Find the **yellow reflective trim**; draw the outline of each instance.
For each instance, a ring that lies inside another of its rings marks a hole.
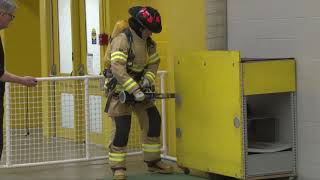
[[[127,61],[127,58],[125,58],[121,56],[115,56],[111,58],[111,62],[113,62],[117,60],[117,59],[121,59],[122,60]]]
[[[152,75],[148,74],[146,74],[145,77],[151,81],[154,82],[155,80]]]
[[[142,67],[134,63],[133,64],[131,67],[127,67],[130,69],[136,72],[140,72],[144,70],[144,67]]]
[[[129,67],[130,70],[137,72],[141,72],[144,68],[134,67]]]
[[[136,81],[135,83],[134,81],[132,84],[127,87],[125,87],[126,91],[130,91],[135,85],[137,85]]]
[[[149,57],[149,60],[157,59],[161,58],[160,57],[157,53],[156,56],[153,56]]]
[[[142,151],[147,152],[151,152],[152,153],[157,152],[161,152],[161,150],[160,149],[156,150],[148,150],[150,149],[146,150],[146,149]]]
[[[160,58],[158,58],[154,60],[151,60],[147,63],[148,65],[157,63],[158,61],[159,63]]]
[[[150,71],[149,71],[145,73],[147,74],[145,75],[149,75],[152,76],[153,79],[155,79],[155,77],[156,77],[154,73]]]
[[[161,147],[161,144],[142,144],[142,147],[153,147],[151,148],[157,147]]]
[[[121,54],[115,54],[111,56],[111,59],[116,56],[120,56],[126,58],[128,58],[128,56]]]
[[[132,78],[131,81],[128,82],[128,81],[122,86],[124,87],[126,91],[130,91],[132,87],[133,88],[136,84],[137,86],[137,84]]]
[[[148,64],[152,64],[158,62],[160,59],[160,55],[159,57],[158,53],[157,53],[153,55],[149,58],[148,63]]]
[[[109,153],[109,156],[116,157],[124,157],[128,154],[124,153]]]
[[[121,162],[125,161],[124,157],[123,159],[121,158],[122,159],[114,158],[109,157],[109,158],[110,161]]]
[[[124,53],[120,51],[115,51],[117,52],[113,52],[111,55],[111,57],[115,55],[121,55],[127,58],[128,56]]]
[[[133,81],[135,81],[131,78],[130,78],[122,85],[125,87],[131,83]]]
[[[144,76],[151,81],[154,82],[156,77],[154,73],[149,71],[150,72],[147,72]]]
[[[142,144],[143,150],[145,152],[160,152],[161,151],[160,147],[161,149],[161,144]]]
[[[127,154],[125,153],[109,153],[109,160],[112,161],[120,162],[125,161],[125,158]]]
[[[155,53],[148,58],[151,59],[157,56],[159,56],[159,54],[157,53]]]

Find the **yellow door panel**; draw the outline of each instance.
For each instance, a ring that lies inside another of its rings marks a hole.
[[[177,155],[178,163],[182,166],[207,172],[211,172],[230,176],[240,178],[244,176],[243,167],[242,132],[243,132],[241,108],[240,75],[240,60],[238,52],[208,51],[204,51],[186,55],[179,56],[175,61],[175,82],[176,92],[178,97],[176,105],[177,148]]]
[[[296,90],[295,69],[295,61],[291,59],[286,60],[276,60],[254,61],[248,61],[243,63],[244,81],[244,94],[247,95],[262,94],[280,92],[291,92]]]

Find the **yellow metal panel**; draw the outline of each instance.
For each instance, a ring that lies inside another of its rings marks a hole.
[[[177,156],[179,165],[190,168],[239,178],[244,178],[243,165],[243,152],[242,141],[243,124],[241,108],[240,75],[240,63],[239,52],[229,51],[205,51],[179,57],[175,62],[175,86],[178,97],[176,105],[176,116],[177,134],[181,131],[181,136],[177,138]],[[234,127],[234,118],[238,118],[240,123],[240,127]]]
[[[205,25],[206,21],[205,16],[205,1],[188,1],[187,4],[185,0],[160,0],[162,1],[153,0],[153,3],[161,2],[160,7],[164,6],[165,8],[160,9],[160,14],[161,12],[164,28],[166,31],[167,29],[166,35],[168,39],[167,56],[165,70],[169,71],[167,78],[167,91],[173,92],[175,91],[174,82],[174,62],[175,56],[182,52],[200,50],[206,50],[206,35]],[[167,104],[168,136],[169,153],[172,157],[176,155],[176,144],[175,131],[176,127],[175,120],[175,104],[174,100],[168,100]],[[193,12],[196,11],[201,13],[185,13],[188,12]],[[163,58],[162,61],[166,61]]]
[[[281,92],[289,92],[296,91],[295,67],[295,61],[291,59],[285,60],[276,60],[254,61],[250,61],[243,63],[244,69],[244,94],[246,95],[261,94]]]

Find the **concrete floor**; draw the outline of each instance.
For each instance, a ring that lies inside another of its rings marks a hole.
[[[17,165],[27,163],[33,163],[68,160],[85,158],[85,144],[62,138],[45,138],[40,131],[32,131],[29,136],[26,136],[24,130],[18,130],[12,132],[10,151],[11,163],[13,165]],[[0,163],[0,180],[91,180],[102,179],[108,176],[110,177],[112,173],[109,169],[108,161],[104,160],[85,162],[81,162],[65,164],[50,165],[22,168],[3,168],[6,162],[7,155],[6,148],[4,149]],[[130,156],[127,161],[128,175],[141,174],[146,172],[146,168],[143,162],[142,156]],[[107,150],[102,146],[90,144],[90,157],[94,158],[97,157],[103,157],[107,155]],[[128,147],[132,151],[138,151],[132,147]]]
[[[29,136],[25,136],[24,131],[19,131],[14,133],[12,140],[11,155],[11,163],[13,164],[34,163],[39,162],[63,160],[70,159],[85,158],[85,145],[82,143],[78,143],[62,138],[44,138],[40,132],[32,132]],[[83,162],[64,164],[40,166],[24,168],[0,168],[0,180],[90,180],[103,179],[112,175],[107,160],[98,160],[100,161]],[[128,176],[132,175],[148,173],[145,165],[143,162],[142,156],[130,156],[127,161]],[[102,146],[90,145],[90,153],[91,157],[99,157],[107,155],[107,150]],[[6,157],[5,149],[3,153],[3,158],[0,162],[0,167],[5,165]],[[227,178],[214,178],[211,180],[232,180]],[[182,173],[180,169],[176,167],[177,172]],[[204,175],[195,173],[195,175]]]
[[[106,160],[99,160],[101,161],[86,162],[66,164],[58,165],[40,166],[36,167],[20,168],[0,169],[0,179],[3,180],[92,180],[101,179],[108,176],[111,176],[111,172],[109,168],[108,164]],[[147,173],[146,168],[143,162],[141,157],[135,156],[137,157],[129,157],[127,161],[128,175]]]
[[[85,162],[65,164],[54,165],[42,166],[23,168],[18,168],[0,169],[0,180],[92,180],[103,179],[107,177],[111,177],[112,174],[109,168],[107,160],[98,160],[100,161]],[[142,156],[133,156],[128,158],[127,163],[127,173],[129,177],[133,175],[143,174],[148,173],[145,165],[143,162]],[[235,180],[234,178],[212,177],[204,177],[204,179],[219,180]],[[173,162],[168,162],[175,166],[176,173],[182,173],[180,169],[176,167]],[[203,177],[203,174],[194,173],[194,175]],[[288,178],[284,178],[282,179],[271,179],[274,180],[288,180]],[[168,180],[171,178],[168,175]]]

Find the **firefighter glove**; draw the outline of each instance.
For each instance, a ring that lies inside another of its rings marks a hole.
[[[133,92],[133,94],[135,101],[139,101],[137,102],[142,101],[145,99],[145,94],[139,89],[137,89],[137,90]]]
[[[150,81],[146,78],[144,78],[140,83],[141,88],[144,89],[152,87],[151,86],[151,85]]]

